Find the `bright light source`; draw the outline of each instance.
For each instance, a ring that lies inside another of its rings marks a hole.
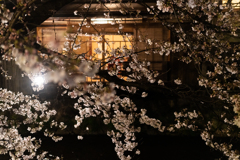
[[[111,23],[115,20],[112,18],[94,18],[96,19],[91,19],[92,23],[95,24],[106,24]]]
[[[37,76],[33,77],[33,81],[32,79],[33,83],[34,84],[40,86],[44,84],[45,80],[42,76],[38,75],[40,76]]]

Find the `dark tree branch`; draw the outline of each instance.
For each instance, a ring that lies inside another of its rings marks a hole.
[[[96,74],[110,82],[114,82],[115,84],[123,86],[136,87],[144,91],[150,92],[154,92],[163,94],[178,94],[175,91],[171,89],[164,86],[160,86],[155,84],[151,84],[145,83],[143,84],[139,82],[128,82],[119,78],[120,77],[115,76],[111,76],[108,74],[108,70],[101,70]]]

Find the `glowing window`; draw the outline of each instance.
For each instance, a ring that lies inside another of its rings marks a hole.
[[[232,0],[232,3],[231,3],[234,8],[240,8],[240,0]],[[228,0],[224,0],[222,1],[224,6],[226,6],[228,2]]]

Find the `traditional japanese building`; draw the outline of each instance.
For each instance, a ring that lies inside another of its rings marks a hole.
[[[79,32],[75,43],[79,45],[78,49],[74,50],[74,52],[86,58],[94,56],[104,62],[108,55],[99,54],[95,54],[97,47],[102,51],[107,51],[111,52],[111,49],[126,47],[135,51],[138,52],[140,60],[150,62],[148,69],[157,71],[163,74],[162,79],[166,81],[172,80],[180,77],[183,81],[191,83],[196,78],[194,73],[191,76],[185,74],[194,72],[194,68],[189,67],[178,61],[178,57],[171,54],[166,55],[166,54],[153,53],[153,50],[147,50],[147,49],[156,47],[163,42],[172,42],[177,40],[171,32],[161,24],[164,21],[172,22],[173,24],[177,23],[177,20],[165,13],[159,13],[159,17],[154,16],[148,8],[156,5],[156,0],[148,0],[146,4],[142,1],[134,3],[129,3],[124,0],[119,3],[118,1],[114,1],[99,3],[99,1],[79,0],[75,0],[58,10],[51,10],[52,15],[42,23],[36,27],[37,41],[48,48],[53,48],[57,51],[64,54],[64,43],[67,42],[66,37],[69,38],[77,32]],[[2,66],[12,77],[11,81],[1,77],[1,86],[14,91],[31,92],[30,80],[26,78],[21,78],[22,74],[20,70],[14,64],[14,62],[3,62]],[[235,8],[239,8],[239,0],[233,0],[232,4]],[[99,80],[104,80],[97,77],[93,78],[87,78],[88,82]],[[223,6],[227,6],[228,0],[223,0]],[[37,15],[42,19],[43,15]],[[98,34],[101,38],[95,38]],[[108,65],[105,69],[112,66]],[[160,16],[162,20],[158,20]]]

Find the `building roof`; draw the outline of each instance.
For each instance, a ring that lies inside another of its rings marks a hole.
[[[86,13],[88,17],[95,18],[105,18],[109,13],[109,18],[122,18],[122,17],[126,18],[130,18],[136,15],[132,14],[132,15],[128,13],[135,13],[140,11],[141,12],[140,16],[149,16],[149,14],[145,6],[142,3],[145,1],[138,1],[134,3],[129,3],[125,0],[120,3],[119,2],[119,1],[112,0],[111,2],[107,2],[103,1],[105,3],[99,3],[103,0],[96,2],[98,1],[94,1],[90,4],[89,0],[76,0],[68,4],[56,12],[53,16],[54,17],[63,17],[76,18],[82,15],[83,17]],[[150,0],[148,0],[145,4],[149,6],[154,6],[156,5],[156,1]],[[78,11],[79,15],[74,15],[74,11]],[[91,7],[88,9],[89,5]]]

